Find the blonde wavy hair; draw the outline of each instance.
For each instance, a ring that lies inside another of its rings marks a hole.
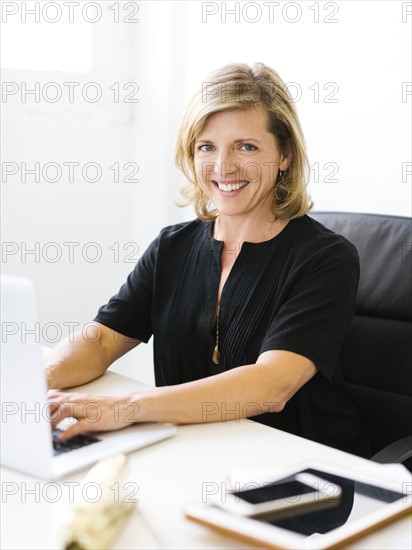
[[[309,166],[303,133],[292,98],[286,86],[276,71],[262,63],[256,63],[251,67],[246,64],[229,64],[213,72],[194,95],[183,118],[177,139],[175,160],[177,166],[185,176],[187,181],[180,191],[183,199],[176,203],[180,206],[194,205],[197,216],[202,220],[214,220],[219,212],[212,207],[209,199],[200,186],[195,172],[194,157],[194,147],[196,141],[212,114],[221,111],[239,109],[246,109],[260,105],[264,107],[268,115],[268,129],[275,137],[281,152],[290,151],[292,158],[290,166],[282,175],[278,175],[274,183],[273,204],[273,211],[276,218],[287,219],[303,216],[312,208],[313,204],[307,192],[307,184],[309,172]]]

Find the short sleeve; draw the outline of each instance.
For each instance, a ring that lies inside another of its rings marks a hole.
[[[297,353],[313,361],[318,370],[330,380],[332,379],[346,333],[354,313],[354,307],[359,277],[359,260],[356,248],[343,237],[333,234],[327,243],[318,248],[316,252],[301,262],[292,277],[293,281],[284,300],[272,320],[264,339],[259,353],[271,350],[285,350]]]
[[[118,293],[111,298],[108,303],[99,308],[97,315],[94,320],[128,337],[137,339],[143,342],[147,342],[150,338],[153,332],[151,324],[151,308],[152,302],[154,273],[157,255],[159,238],[157,238],[150,245],[138,262],[133,270],[129,275],[126,282],[122,285]]]

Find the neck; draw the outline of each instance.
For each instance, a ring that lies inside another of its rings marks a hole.
[[[223,216],[219,215],[215,222],[214,233],[214,238],[224,242],[226,246],[238,243],[240,247],[245,241],[255,243],[263,242],[271,239],[281,232],[288,222],[288,220],[277,219],[273,217],[268,216],[264,219],[255,220],[250,217],[239,219],[234,216]]]

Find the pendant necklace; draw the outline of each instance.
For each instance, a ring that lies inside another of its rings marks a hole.
[[[215,347],[213,353],[212,359],[214,364],[218,365],[220,362],[219,340],[219,320],[220,306],[220,302],[217,309],[216,322],[216,336]]]

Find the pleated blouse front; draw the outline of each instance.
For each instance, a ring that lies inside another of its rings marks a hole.
[[[213,238],[213,222],[194,221],[170,226],[162,230],[143,255],[117,294],[100,308],[95,320],[126,336],[146,342],[154,335],[154,363],[156,386],[171,385],[199,379],[247,364],[253,364],[264,351],[277,349],[293,351],[311,359],[320,372],[288,402],[283,412],[261,415],[258,419],[273,426],[353,452],[359,451],[359,428],[355,411],[340,388],[339,353],[353,313],[359,273],[358,255],[352,244],[308,216],[291,220],[274,239],[260,243],[244,243],[225,253],[239,253],[220,296],[219,335],[220,363],[216,366],[212,360],[216,339],[214,317],[221,270],[221,258],[223,243]]]

